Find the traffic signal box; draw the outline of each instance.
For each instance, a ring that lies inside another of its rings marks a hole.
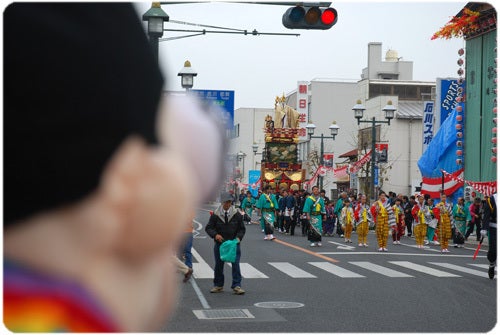
[[[333,8],[322,8],[315,6],[310,7],[302,6],[297,6],[287,9],[283,16],[282,22],[285,27],[291,29],[305,29],[324,30],[329,29],[336,24],[338,18],[337,11]]]

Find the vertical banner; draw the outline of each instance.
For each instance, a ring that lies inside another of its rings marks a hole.
[[[380,163],[387,163],[388,161],[388,143],[377,143],[375,144],[376,154],[376,161]]]
[[[259,170],[249,170],[248,173],[248,189],[251,193],[253,197],[256,197],[258,194],[259,185],[256,185],[257,181],[260,179],[261,171]]]
[[[457,105],[458,103],[456,99],[458,95],[461,88],[460,86],[464,87],[464,84],[460,85],[456,79],[452,78],[438,78],[436,84],[436,103],[438,104],[436,113],[436,124],[441,126],[447,117]]]
[[[358,178],[356,173],[350,173],[350,188],[351,190],[358,189]]]
[[[332,168],[333,167],[333,163],[334,155],[333,153],[325,153],[323,156],[323,165],[328,168]]]
[[[299,137],[299,141],[307,141],[308,139],[307,135],[306,126],[309,120],[309,110],[308,112],[309,104],[309,99],[308,82],[304,81],[298,81],[297,96],[297,110],[299,114],[299,129],[298,133]]]
[[[376,164],[374,171],[374,186],[378,187],[379,185],[379,168]]]
[[[434,135],[434,102],[430,101],[425,101],[424,104],[423,118],[422,119],[423,124],[422,128],[423,134],[422,139],[422,152],[424,153],[426,150]]]

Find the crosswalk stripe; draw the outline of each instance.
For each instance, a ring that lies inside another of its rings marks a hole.
[[[240,269],[242,277],[246,279],[259,278],[269,278],[268,276],[258,270],[254,267],[248,263],[240,263]],[[232,263],[228,263],[228,264],[231,268]]]
[[[461,277],[461,276],[422,265],[406,261],[389,261],[389,263],[437,277]],[[201,256],[193,247],[192,251],[194,259],[198,262],[193,262],[193,277],[197,279],[213,279],[214,273],[213,269]],[[292,278],[316,278],[318,277],[288,262],[267,262],[271,266]],[[369,262],[356,262],[354,261],[349,263],[388,277],[403,278],[414,277],[414,276],[379,265]],[[364,276],[328,262],[307,262],[309,264],[342,278],[364,278]],[[430,264],[465,273],[482,277],[488,277],[486,272],[473,269],[448,263],[434,262],[427,262]],[[241,273],[244,278],[269,278],[269,277],[248,263],[240,263]],[[467,265],[483,269],[487,269],[489,264],[482,264],[472,263]],[[229,267],[232,264],[228,263]]]
[[[308,262],[308,264],[310,264],[326,271],[342,278],[363,278],[366,277],[338,266],[328,262]]]
[[[282,272],[293,278],[317,278],[317,277],[299,268],[294,265],[287,262],[271,262],[267,263],[269,264],[277,269]]]
[[[196,279],[201,279],[214,278],[214,270],[208,265],[197,251],[193,248],[191,249],[192,253],[194,257],[198,262],[197,263],[193,262],[193,277]]]
[[[350,263],[363,268],[383,275],[389,277],[398,277],[402,278],[409,277],[414,277],[410,275],[405,273],[404,273],[385,267],[375,264],[368,262],[348,262]]]
[[[444,267],[449,269],[458,271],[487,278],[488,276],[487,272],[486,271],[482,271],[471,269],[465,267],[452,264],[448,263],[432,262],[428,262],[431,264]]]
[[[406,261],[391,261],[388,263],[390,263],[410,269],[416,271],[439,277],[460,277],[460,276],[446,272],[435,269],[429,267]]]

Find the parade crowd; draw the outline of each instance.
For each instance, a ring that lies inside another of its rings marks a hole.
[[[239,262],[241,255],[240,243],[244,238],[246,230],[245,226],[258,222],[266,240],[275,240],[274,232],[294,236],[296,227],[300,227],[302,236],[306,236],[311,247],[322,247],[322,236],[339,236],[346,243],[353,243],[352,234],[356,231],[358,247],[368,248],[367,237],[370,229],[375,230],[378,252],[388,252],[387,244],[390,236],[394,245],[400,245],[401,236],[414,237],[417,249],[423,249],[426,244],[439,245],[442,253],[449,253],[449,243],[451,239],[455,248],[463,248],[465,242],[476,229],[475,235],[477,242],[489,234],[489,247],[487,257],[489,261],[488,276],[493,280],[496,261],[496,194],[491,197],[485,196],[483,201],[473,193],[471,200],[466,202],[461,196],[454,205],[443,193],[438,200],[422,194],[406,196],[380,191],[378,199],[370,204],[364,194],[352,195],[342,192],[337,202],[328,200],[324,191],[314,185],[310,193],[304,190],[295,192],[283,189],[275,193],[269,184],[254,198],[251,192],[242,190],[237,200],[233,193],[225,192],[221,197],[221,204],[211,215],[205,230],[214,241],[214,253],[215,265],[213,287],[210,293],[221,293],[224,289],[224,262],[232,263],[232,277],[231,288],[234,294],[241,295],[246,293],[241,287],[242,279]],[[222,255],[226,243],[232,243],[234,250],[234,258],[228,261]]]
[[[369,230],[375,230],[377,238],[378,250],[382,252],[388,251],[387,244],[391,236],[393,245],[400,244],[401,236],[414,237],[418,249],[426,245],[441,245],[441,253],[448,253],[450,239],[454,248],[463,248],[465,243],[473,233],[477,242],[487,233],[482,225],[485,208],[489,204],[488,197],[480,198],[473,192],[471,200],[466,202],[462,196],[456,203],[451,203],[444,194],[438,199],[433,199],[427,194],[404,195],[380,191],[378,200],[370,204],[365,194],[350,194],[341,192],[338,201],[330,201],[325,192],[314,185],[311,192],[302,189],[297,191],[282,190],[273,192],[271,186],[266,186],[255,198],[250,191],[242,191],[237,200],[240,208],[244,213],[245,220],[249,225],[253,216],[260,217],[260,224],[266,240],[274,240],[274,232],[290,235],[296,235],[295,228],[300,227],[302,237],[306,235],[311,247],[321,246],[321,236],[337,236],[344,239],[344,243],[352,243],[352,233],[356,231],[358,247],[368,247],[366,238]]]

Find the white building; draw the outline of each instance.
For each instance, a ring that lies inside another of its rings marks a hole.
[[[366,108],[364,119],[385,120],[382,110],[390,99],[396,109],[395,119],[389,124],[376,124],[377,134],[376,142],[388,143],[388,163],[380,163],[379,184],[386,192],[391,191],[404,194],[413,194],[420,181],[420,173],[416,164],[422,153],[422,120],[424,101],[434,99],[435,82],[417,82],[412,80],[413,61],[402,61],[395,50],[387,50],[385,60],[382,60],[382,43],[368,43],[368,66],[362,70],[360,82],[323,79],[312,79],[309,83],[309,120],[316,125],[315,136],[319,137],[323,134],[324,153],[334,153],[334,165],[345,162],[346,158],[339,158],[342,154],[358,149],[358,159],[371,149],[371,123],[357,123],[352,108],[359,98]],[[274,116],[273,101],[268,109],[241,108],[235,111],[234,121],[235,129],[230,151],[234,156],[238,152],[245,153],[245,176],[242,181],[247,182],[249,169],[260,169],[261,154],[254,155],[252,145],[257,142],[260,154],[265,144],[263,131],[264,117],[268,114]],[[338,191],[362,192],[362,185],[351,185],[350,189],[346,189],[345,179],[338,179],[329,172],[323,180],[323,187],[331,198],[336,198]],[[310,151],[315,150],[319,153],[321,139],[314,138],[299,144],[299,157],[305,162]],[[297,91],[286,94],[286,103],[292,107],[297,108]],[[330,135],[329,126],[334,120],[341,130],[334,141]],[[369,179],[362,173],[358,173],[360,183],[366,183]],[[309,177],[315,171],[308,171]],[[241,159],[237,164],[242,168]]]

